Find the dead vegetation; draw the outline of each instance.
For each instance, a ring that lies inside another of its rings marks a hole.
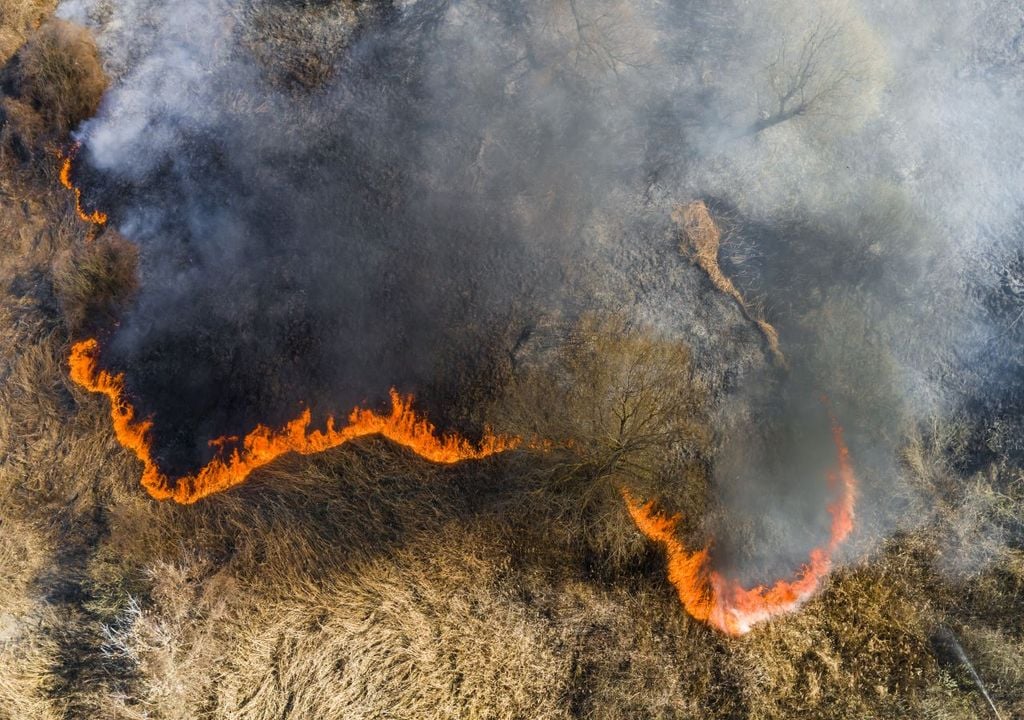
[[[40,115],[48,131],[59,136],[65,135],[81,121],[95,114],[107,82],[95,42],[86,28],[58,19],[51,19],[36,31],[17,55],[17,62],[12,70],[14,93],[21,101],[28,104]]]
[[[721,232],[703,201],[697,200],[683,206],[676,206],[671,216],[679,229],[683,240],[681,250],[691,258],[708,276],[715,288],[734,299],[747,319],[756,325],[762,334],[775,361],[782,367],[786,366],[785,357],[780,348],[778,334],[774,326],[754,313],[733,283],[721,270],[718,260]]]
[[[27,36],[36,28],[52,13],[57,3],[53,0],[0,0],[0,66],[6,63],[10,58],[24,42]]]
[[[323,87],[331,78],[340,54],[347,44],[358,23],[360,11],[367,13],[371,5],[348,1],[325,3],[295,3],[271,1],[253,4],[243,28],[245,45],[273,85],[294,93],[309,93]]]
[[[53,268],[54,290],[69,330],[73,336],[80,336],[87,326],[101,327],[113,320],[116,312],[136,287],[137,253],[136,247],[112,229],[106,229],[98,236],[89,242],[69,248],[56,259]]]
[[[6,5],[18,5],[19,12],[8,17],[4,3],[0,3],[0,43],[5,31],[26,41],[0,68],[0,165],[28,164],[38,160],[39,156],[55,152],[58,143],[66,141],[70,130],[95,113],[107,84],[96,45],[89,31],[75,24],[52,18],[41,25],[44,10],[53,10],[49,3],[37,5],[14,2]]]
[[[10,97],[3,97],[0,101],[0,163],[10,155],[16,161],[25,162],[31,159],[33,151],[45,129],[44,121],[34,109],[26,103]]]

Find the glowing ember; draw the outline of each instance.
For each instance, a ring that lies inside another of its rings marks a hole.
[[[98,225],[104,225],[108,218],[105,212],[95,210],[89,213],[84,210],[81,203],[81,190],[74,185],[71,178],[72,162],[81,145],[75,144],[66,156],[58,151],[57,155],[62,162],[59,178],[62,185],[74,193],[76,213],[82,221]]]
[[[853,528],[856,481],[840,426],[833,420],[832,431],[838,454],[838,465],[828,476],[829,483],[839,497],[827,508],[832,518],[830,538],[827,544],[812,550],[808,561],[792,580],[778,580],[770,587],[759,586],[749,589],[743,588],[736,580],[725,577],[709,567],[709,547],[689,553],[676,536],[676,529],[681,517],[669,516],[656,512],[653,502],[639,503],[628,491],[622,490],[628,511],[640,531],[648,538],[663,545],[667,553],[668,578],[676,590],[683,607],[691,616],[733,636],[744,634],[755,624],[776,615],[792,611],[815,592],[821,580],[830,570],[834,553]]]
[[[411,398],[404,398],[392,389],[390,414],[382,415],[370,410],[356,408],[351,413],[345,426],[337,429],[333,418],[328,418],[325,430],[310,429],[311,417],[309,409],[279,430],[259,425],[243,438],[219,438],[209,443],[219,451],[209,463],[194,474],[172,479],[163,473],[154,461],[149,434],[152,424],[151,420],[137,418],[134,408],[125,397],[123,374],[112,374],[98,368],[99,344],[94,338],[74,344],[70,356],[70,378],[88,391],[105,394],[111,402],[111,417],[116,437],[120,444],[134,453],[143,464],[142,485],[158,500],[172,499],[185,505],[243,482],[252,471],[287,453],[315,454],[360,437],[377,434],[406,447],[427,460],[439,463],[450,463],[481,458],[517,447],[521,442],[515,438],[500,437],[487,432],[478,446],[456,436],[439,436],[431,423],[417,416],[411,408]]]

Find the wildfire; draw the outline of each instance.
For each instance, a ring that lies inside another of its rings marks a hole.
[[[58,150],[57,155],[62,163],[59,175],[59,179],[62,185],[74,194],[76,213],[82,221],[98,225],[104,225],[108,218],[107,214],[99,210],[94,210],[90,212],[86,212],[81,203],[81,190],[75,186],[71,179],[72,163],[80,147],[79,143],[75,144],[66,156]]]
[[[831,570],[833,554],[853,529],[856,481],[847,449],[843,441],[842,429],[833,419],[832,432],[838,455],[837,467],[828,474],[829,485],[837,494],[837,499],[827,507],[832,519],[829,542],[812,550],[808,560],[793,580],[779,580],[769,587],[743,588],[736,580],[725,577],[709,567],[709,547],[690,553],[677,538],[676,531],[681,516],[667,516],[656,511],[653,501],[641,504],[626,489],[622,492],[630,515],[640,531],[649,539],[663,545],[667,556],[668,578],[676,590],[681,603],[691,616],[733,636],[745,634],[755,624],[771,617],[794,610],[814,593],[822,579]]]
[[[311,415],[308,409],[278,430],[259,425],[243,438],[218,438],[209,443],[218,450],[216,456],[205,466],[193,474],[173,479],[162,472],[153,458],[150,436],[152,422],[148,419],[139,419],[134,408],[125,396],[123,374],[113,374],[98,368],[99,344],[94,338],[74,344],[69,359],[71,380],[89,391],[106,395],[111,404],[110,412],[116,438],[121,445],[134,453],[143,464],[142,484],[153,498],[188,504],[243,482],[252,471],[287,453],[314,454],[343,444],[357,438],[377,434],[406,447],[427,460],[447,464],[484,457],[518,447],[521,440],[486,433],[478,446],[460,437],[451,435],[439,436],[431,422],[417,416],[411,407],[412,397],[404,398],[392,389],[390,414],[383,415],[367,409],[353,408],[344,427],[336,427],[333,417],[328,417],[325,430],[310,429]]]

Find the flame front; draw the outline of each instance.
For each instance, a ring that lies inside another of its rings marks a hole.
[[[477,446],[460,437],[451,435],[439,436],[431,422],[417,416],[411,407],[411,398],[404,398],[391,389],[391,414],[383,415],[370,410],[357,408],[352,411],[345,426],[337,428],[333,417],[328,417],[325,430],[311,429],[311,414],[308,409],[278,430],[259,425],[239,441],[228,438],[219,438],[210,442],[219,452],[210,462],[194,474],[172,479],[162,472],[153,458],[150,435],[152,421],[137,418],[135,409],[126,398],[123,374],[113,374],[98,368],[99,344],[94,338],[74,344],[69,360],[71,380],[89,391],[106,395],[111,404],[110,413],[116,438],[121,445],[134,453],[143,464],[142,484],[153,498],[188,504],[241,483],[254,470],[287,453],[314,454],[343,444],[357,438],[377,434],[408,448],[420,456],[433,462],[450,464],[465,460],[478,459],[519,447],[520,440],[487,433]],[[224,449],[234,446],[229,453]]]
[[[824,576],[831,570],[833,554],[853,529],[856,481],[840,425],[833,420],[832,432],[838,455],[837,467],[828,475],[829,484],[837,494],[837,498],[828,508],[832,521],[829,541],[825,545],[812,550],[806,563],[792,580],[778,580],[769,587],[759,586],[748,589],[710,568],[708,547],[695,552],[688,551],[678,539],[676,530],[681,518],[662,514],[655,509],[654,502],[640,503],[626,489],[622,492],[629,514],[640,531],[649,539],[662,545],[666,550],[669,582],[675,587],[681,603],[688,614],[732,636],[744,635],[755,624],[774,616],[794,610],[815,592]]]
[[[108,218],[107,214],[99,210],[94,210],[90,212],[86,212],[81,203],[81,190],[75,186],[71,179],[72,163],[74,158],[80,147],[76,143],[67,155],[58,151],[57,155],[62,162],[59,174],[59,179],[62,185],[74,194],[76,213],[82,221],[98,225],[104,225]]]

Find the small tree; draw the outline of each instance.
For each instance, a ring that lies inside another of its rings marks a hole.
[[[543,55],[545,69],[556,67],[580,75],[608,74],[619,75],[623,70],[647,65],[653,53],[654,39],[649,35],[649,24],[638,22],[638,16],[642,11],[637,4],[620,0],[555,0],[531,5],[528,15],[532,17],[533,32],[527,43],[533,52]]]
[[[863,20],[848,12],[839,13],[837,5],[831,12],[821,11],[804,31],[794,36],[783,37],[763,72],[768,92],[758,94],[758,119],[747,128],[746,134],[752,135],[794,119],[811,116],[851,119],[871,109],[875,102],[883,68],[881,47]],[[794,18],[791,24],[800,28],[800,18]]]
[[[83,120],[95,114],[107,85],[107,79],[102,68],[99,52],[90,32],[84,27],[54,18],[41,27],[20,52],[16,75],[17,92],[21,99],[30,103],[42,117],[49,131],[62,135],[67,133]]]
[[[625,510],[620,491],[627,489],[639,497],[659,496],[672,506],[695,512],[706,503],[706,460],[712,440],[706,409],[706,393],[687,347],[678,341],[630,324],[620,318],[604,319],[586,317],[563,339],[556,353],[519,374],[493,412],[489,414],[499,428],[547,443],[547,450],[532,461],[546,477],[545,488],[549,511],[567,519],[568,526],[581,529],[584,544],[610,568],[631,560],[644,546]]]

